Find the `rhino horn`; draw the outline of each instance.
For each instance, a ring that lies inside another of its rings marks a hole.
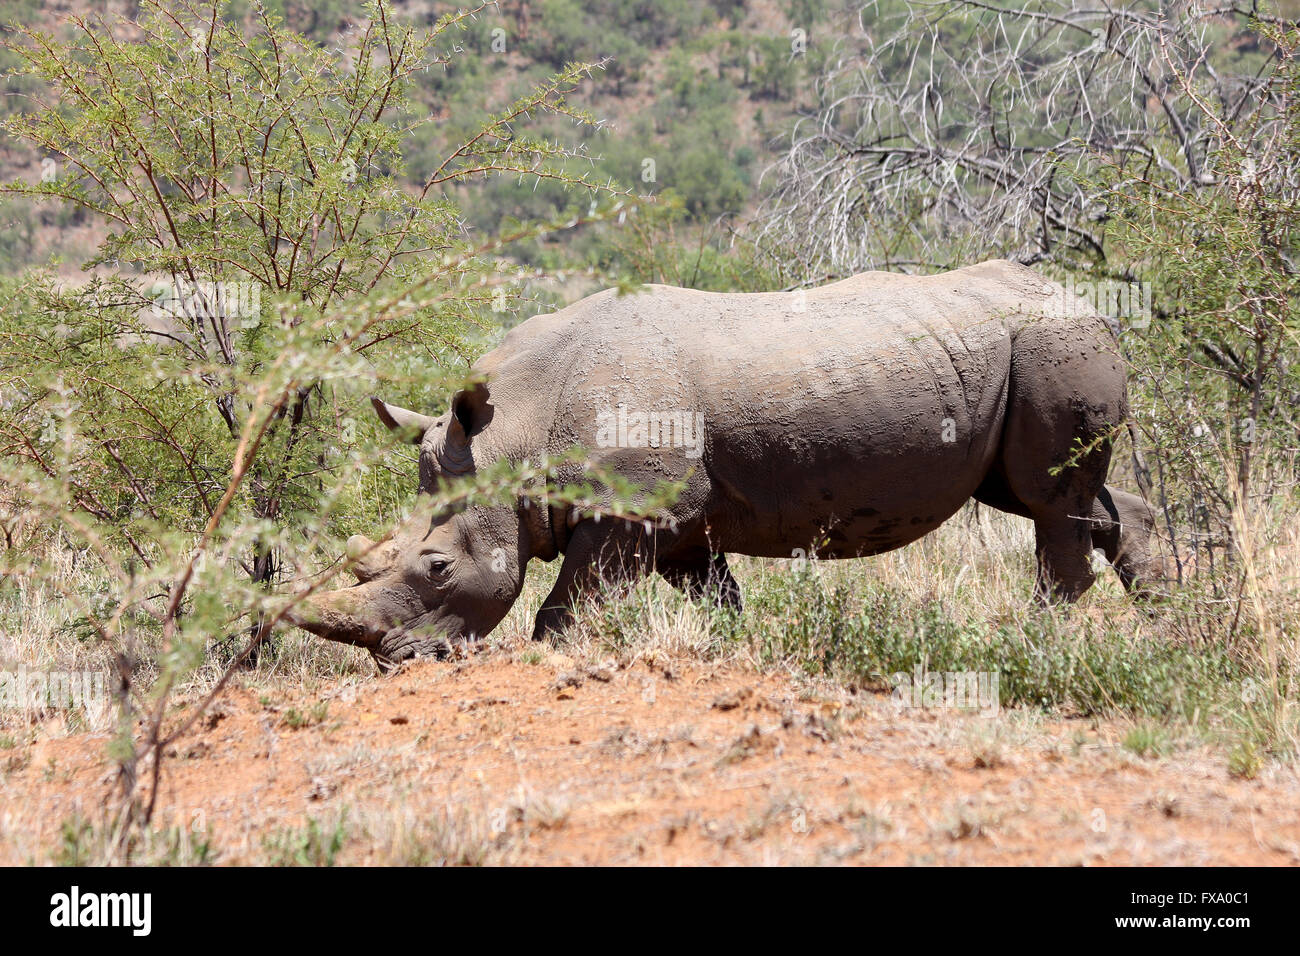
[[[391,565],[395,556],[396,546],[394,542],[390,541],[378,544],[363,535],[353,535],[346,541],[346,553],[352,572],[360,583],[366,583],[382,575]]]
[[[383,635],[370,625],[365,609],[369,596],[366,592],[369,586],[364,584],[356,587],[319,593],[306,596],[286,612],[284,616],[290,623],[320,637],[339,642],[374,649]]]

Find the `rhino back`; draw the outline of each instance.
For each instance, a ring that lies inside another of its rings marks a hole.
[[[482,367],[527,413],[516,418],[530,445],[555,454],[579,444],[604,463],[647,485],[660,478],[690,478],[676,515],[684,524],[706,530],[715,548],[780,557],[824,534],[826,554],[872,553],[914,540],[949,518],[978,487],[998,451],[1005,415],[1014,336],[1029,314],[1040,320],[1062,293],[1029,270],[1007,263],[986,264],[929,278],[868,273],[802,293],[721,294],[652,285],[621,298],[612,289],[518,326]],[[610,443],[609,423],[637,414],[662,421],[697,415],[704,432],[699,452],[669,435],[650,448],[629,430]]]

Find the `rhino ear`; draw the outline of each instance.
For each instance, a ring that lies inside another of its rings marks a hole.
[[[412,444],[420,444],[424,435],[433,424],[435,419],[397,406],[388,404],[373,395],[370,400],[379,418],[389,429],[405,435]]]
[[[459,391],[452,400],[451,411],[444,440],[439,450],[439,463],[443,472],[453,476],[468,474],[474,467],[470,446],[471,438],[493,418],[493,409],[489,402],[490,394],[486,383],[479,381]]]

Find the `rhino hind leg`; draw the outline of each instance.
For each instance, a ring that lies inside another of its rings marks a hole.
[[[1105,484],[1093,502],[1090,517],[1091,549],[1100,549],[1129,593],[1139,596],[1150,594],[1150,585],[1160,579],[1159,567],[1152,559],[1149,542],[1155,519],[1152,508],[1139,496]],[[1010,514],[1033,519],[1029,509],[1015,497],[1002,476],[996,473],[989,476],[973,496],[978,502]]]
[[[1092,568],[1094,502],[1103,490],[1111,458],[1111,437],[1127,416],[1123,371],[1112,350],[1103,346],[1092,324],[1070,325],[1051,321],[1028,325],[1016,335],[1006,417],[996,468],[1010,493],[1036,525],[1037,596],[1048,601],[1075,601],[1096,580]]]
[[[1087,523],[1070,517],[1035,518],[1037,572],[1035,593],[1042,601],[1074,603],[1096,581],[1091,562],[1092,541]]]
[[[695,600],[709,600],[720,608],[727,607],[739,613],[744,609],[740,586],[730,571],[725,555],[705,553],[687,559],[661,560],[656,564],[657,571],[671,584]]]
[[[1059,503],[1045,495],[1033,505],[1027,504],[1012,488],[1010,482],[1002,472],[998,471],[989,475],[974,494],[975,500],[1002,511],[1031,519],[1035,525],[1037,572],[1035,592],[1042,600],[1075,601],[1095,582],[1090,559],[1094,547],[1092,526],[1084,515],[1092,516],[1093,506],[1081,507],[1077,502],[1080,495],[1062,495]]]
[[[1079,474],[1076,468],[1074,474],[1065,473],[1055,495],[1024,496],[1012,486],[1010,490],[1018,507],[1014,509],[998,504],[1003,509],[1029,517],[1034,522],[1037,569],[1035,593],[1039,599],[1050,602],[1074,602],[1096,582],[1091,561],[1094,544],[1091,518],[1096,494],[1086,474]]]

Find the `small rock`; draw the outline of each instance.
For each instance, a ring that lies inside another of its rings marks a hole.
[[[464,699],[458,703],[458,710],[461,712],[469,712],[477,710],[483,707],[501,705],[508,705],[512,703],[510,699],[502,697],[484,697],[482,698]]]
[[[337,788],[335,784],[323,777],[318,776],[312,778],[311,785],[308,795],[308,799],[312,801],[319,801],[328,799],[335,793]]]
[[[739,708],[752,696],[753,692],[750,687],[743,687],[721,695],[714,700],[711,707],[718,710],[727,711]]]
[[[617,672],[617,668],[614,663],[607,661],[597,665],[590,665],[584,668],[584,675],[597,681],[606,683],[611,681]]]
[[[584,675],[576,671],[568,671],[559,675],[550,685],[550,689],[554,691],[562,691],[569,688],[576,688],[581,686],[584,682]]]

